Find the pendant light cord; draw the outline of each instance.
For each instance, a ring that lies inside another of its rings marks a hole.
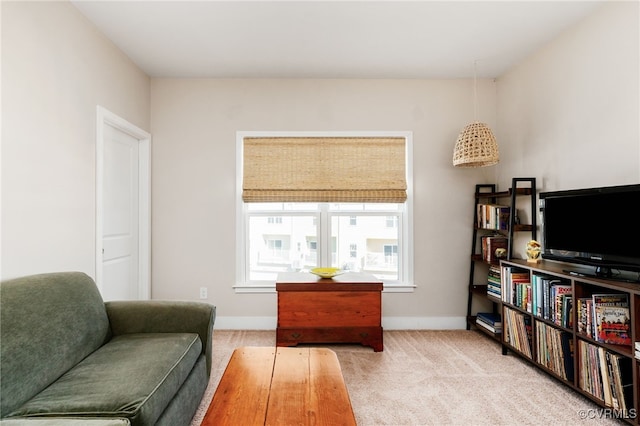
[[[478,104],[477,83],[477,60],[475,60],[474,63],[474,122],[478,122]]]

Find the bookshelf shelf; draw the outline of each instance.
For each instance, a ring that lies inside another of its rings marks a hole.
[[[503,347],[520,356],[601,406],[618,419],[632,425],[639,425],[640,389],[640,360],[636,355],[636,342],[640,342],[640,285],[572,275],[562,272],[569,265],[551,261],[532,264],[522,260],[501,260],[502,307],[504,320]]]
[[[504,249],[503,259],[513,258],[513,241],[515,233],[529,233],[532,240],[536,238],[536,219],[535,210],[536,178],[513,178],[509,190],[498,192],[495,184],[479,184],[475,185],[474,200],[473,231],[471,252],[467,314],[467,330],[473,328],[486,334],[502,343],[502,322],[495,333],[486,327],[486,323],[478,323],[477,313],[500,315],[502,320],[502,305],[499,291],[500,283],[499,272],[500,258],[495,255],[495,248]],[[528,224],[519,223],[517,207],[524,207],[526,212],[532,223]],[[502,353],[506,353],[505,346]]]
[[[482,295],[486,295],[487,291],[487,284],[472,284],[470,290],[473,293]]]

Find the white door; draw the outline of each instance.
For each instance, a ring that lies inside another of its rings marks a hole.
[[[99,126],[98,143],[98,225],[98,255],[96,279],[104,300],[127,300],[148,298],[148,202],[148,181],[147,148],[148,137],[144,139],[145,133],[135,134],[126,122],[120,121],[102,111],[102,125]]]
[[[138,203],[138,140],[110,125],[105,125],[104,145],[103,217],[103,297],[107,300],[137,299],[138,294],[138,216],[139,212]]]

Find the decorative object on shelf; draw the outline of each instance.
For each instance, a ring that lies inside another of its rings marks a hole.
[[[535,240],[531,240],[527,243],[526,250],[527,258],[527,262],[532,263],[539,263],[541,260],[541,247],[540,243]]]
[[[502,259],[506,258],[507,253],[507,249],[505,248],[497,248],[495,251],[495,257],[498,259]]]
[[[496,139],[488,125],[477,121],[478,110],[477,81],[477,69],[476,62],[474,62],[474,122],[468,125],[460,132],[455,145],[453,156],[453,165],[456,167],[465,167],[469,168],[490,166],[499,163],[499,153]]]
[[[321,277],[322,278],[332,278],[345,272],[346,271],[339,269],[341,268],[329,267],[321,267],[317,268],[310,269],[310,273]]]

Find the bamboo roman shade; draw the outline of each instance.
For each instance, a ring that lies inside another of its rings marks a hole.
[[[243,146],[243,198],[244,202],[374,202],[397,203],[406,201],[406,189],[405,138],[401,137],[246,137]]]

